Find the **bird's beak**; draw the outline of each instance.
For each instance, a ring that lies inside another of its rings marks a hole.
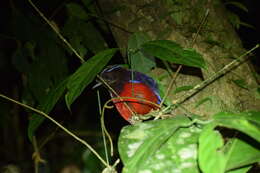
[[[117,81],[115,80],[107,80],[109,79],[106,80],[99,76],[96,76],[99,78],[95,81],[98,83],[96,84],[91,88],[94,89],[102,85],[107,86],[114,83],[115,82]]]
[[[91,88],[94,89],[95,89],[101,86],[102,84],[102,82],[97,80],[96,82],[98,82]]]

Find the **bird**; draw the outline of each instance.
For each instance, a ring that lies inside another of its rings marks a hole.
[[[126,68],[121,65],[116,64],[109,66],[103,70],[100,74],[100,76],[103,80],[108,86],[110,94],[112,98],[119,98],[117,99],[113,99],[113,102],[117,109],[120,115],[127,121],[131,124],[135,124],[135,120],[133,120],[133,115],[144,115],[148,113],[152,110],[159,109],[159,105],[161,102],[161,98],[159,94],[158,86],[154,79],[143,73]],[[124,97],[121,100],[120,97]]]

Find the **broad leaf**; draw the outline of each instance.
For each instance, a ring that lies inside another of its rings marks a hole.
[[[85,20],[89,18],[89,17],[85,10],[79,5],[75,3],[68,3],[70,4],[66,4],[66,6],[68,10],[70,15],[77,17],[77,18]]]
[[[155,67],[155,61],[153,57],[146,55],[142,52],[140,51],[141,45],[149,41],[151,39],[144,33],[135,33],[129,38],[128,45],[128,57],[131,65],[131,69],[144,73],[148,73],[151,69],[151,68]]]
[[[97,54],[81,65],[74,74],[72,74],[67,84],[67,87],[68,91],[65,96],[66,105],[70,110],[70,106],[81,93],[88,84],[92,82],[95,77],[103,68],[108,62],[110,60],[117,50],[118,49],[107,49]]]
[[[229,171],[226,172],[228,173],[248,173],[248,172],[251,168],[252,166],[251,165],[249,166],[244,167]]]
[[[217,125],[213,123],[211,124],[206,126],[203,130],[199,138],[199,166],[203,173],[224,173],[226,165],[226,159],[224,154],[222,150],[222,148],[224,145],[224,141],[220,133],[214,129]]]
[[[81,56],[85,55],[87,51],[87,49],[92,51],[93,53],[97,53],[107,48],[107,45],[103,37],[100,33],[91,22],[87,22],[83,20],[79,19],[75,17],[69,17],[69,18],[66,22],[62,30],[63,33],[68,39],[72,45]],[[68,51],[72,53],[70,49],[67,49]],[[79,27],[74,27],[76,26],[81,26]]]
[[[232,80],[236,85],[244,89],[248,89],[248,85],[245,80],[241,79],[237,79],[239,80]]]
[[[248,143],[240,139],[232,139],[227,143],[229,143],[226,154],[227,160],[226,170],[229,170],[237,168],[243,167],[246,165],[252,164],[260,161],[260,147],[256,148],[258,147],[251,145]]]
[[[252,112],[235,114],[235,113],[222,112],[213,116],[213,118],[218,125],[221,126],[238,130],[250,136],[259,142],[260,142],[260,112]]]
[[[66,88],[66,84],[68,80],[66,79],[60,83],[49,92],[47,96],[43,99],[43,101],[38,107],[38,109],[48,114],[53,108],[63,94]],[[41,115],[34,113],[31,118],[29,122],[28,131],[28,136],[30,140],[31,142],[33,137],[35,132],[40,125],[42,124],[45,119],[46,118]]]
[[[151,55],[161,59],[166,60],[173,63],[185,65],[193,67],[205,68],[205,62],[200,54],[193,50],[189,49],[184,49],[178,44],[172,41],[168,40],[154,40],[156,41],[151,41],[146,43],[142,45],[142,50]]]
[[[245,169],[239,170],[240,168],[259,161],[260,159],[260,152],[259,147],[255,147],[258,145],[251,145],[241,139],[232,139],[228,141],[226,145],[224,145],[224,139],[217,130],[214,130],[215,127],[220,126],[235,129],[244,133],[255,139],[255,143],[259,142],[260,130],[260,112],[234,113],[221,112],[213,116],[213,122],[204,127],[199,140],[199,163],[201,170],[205,173],[221,173],[230,170],[237,169],[236,172],[243,172]],[[214,166],[214,169],[211,168]]]
[[[234,27],[237,29],[239,29],[241,21],[240,20],[239,16],[236,14],[232,12],[228,11],[227,14],[228,19],[229,21],[233,26]]]
[[[67,71],[67,61],[64,49],[60,46],[56,36],[51,32],[44,27],[40,26],[36,27],[31,23],[28,35],[32,36],[28,36],[28,40],[24,46],[18,47],[17,51],[13,55],[12,62],[17,70],[21,72],[26,80],[23,92],[22,97],[23,102],[31,105],[35,105],[35,103],[42,103],[43,99],[47,93],[47,91],[54,87],[58,82],[65,78]],[[17,39],[21,37],[17,35]],[[33,36],[35,38],[29,38]]]
[[[81,29],[85,29],[85,22],[82,26],[83,21],[80,20],[74,17],[69,17],[69,18],[64,25],[64,26],[62,29],[62,34],[67,37],[70,43],[73,47],[79,54],[82,57],[84,57],[87,52],[87,46],[82,43],[84,36],[85,35],[80,34],[81,30]],[[70,49],[66,47],[68,52],[71,54],[73,54],[74,53]],[[75,28],[76,25],[80,25],[82,27],[78,28],[80,27]]]
[[[240,139],[232,139],[228,141],[226,145],[224,145],[224,140],[220,133],[213,128],[217,127],[217,123],[212,123],[204,128],[199,140],[199,163],[201,170],[205,173],[223,173],[226,171],[237,169],[235,172],[242,172],[245,170],[240,168],[260,161],[260,149],[253,146]]]
[[[84,28],[80,28],[81,32],[80,32],[83,37],[83,42],[87,47],[88,48],[95,54],[108,48],[107,44],[100,32],[96,28],[91,22],[85,23],[85,22],[81,25],[85,27]]]
[[[13,54],[12,61],[15,68],[20,71],[23,77],[23,85],[21,95],[21,99],[23,103],[34,106],[37,104],[37,108],[47,113],[51,110],[57,101],[61,96],[64,89],[60,89],[59,86],[60,81],[66,77],[68,69],[66,55],[63,48],[60,43],[60,40],[54,32],[49,27],[45,27],[45,23],[39,21],[39,18],[34,15],[25,16],[18,10],[14,10],[14,15],[16,16],[12,22],[13,28],[13,35],[22,45],[17,47],[17,51]],[[28,134],[29,140],[34,135],[35,131],[42,122],[44,118],[35,113],[30,120],[28,130]]]
[[[189,119],[184,116],[175,116],[177,117],[165,120],[150,121],[123,128],[120,134],[119,141],[119,150],[120,156],[123,162],[124,166],[123,173],[142,172],[148,172],[152,173],[161,172],[166,172],[170,170],[174,170],[185,173],[194,173],[198,172],[196,158],[197,160],[197,145],[198,135],[201,130],[194,126],[189,126],[190,122]],[[188,128],[179,128],[182,126]]]

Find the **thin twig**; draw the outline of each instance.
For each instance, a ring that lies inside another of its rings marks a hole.
[[[104,117],[105,109],[108,108],[113,108],[111,107],[110,107],[106,104],[109,104],[107,103],[111,101],[111,99],[105,103],[102,109],[101,116],[101,121],[102,133],[104,133],[107,137],[110,143],[110,153],[112,157],[114,155],[113,142],[111,136],[108,132],[105,125]]]
[[[37,137],[33,136],[33,141],[32,139],[33,143],[34,152],[33,156],[34,162],[34,167],[35,173],[38,173],[39,162],[38,158],[40,154],[39,152],[37,143],[36,138]]]
[[[106,84],[106,88],[107,86],[109,90],[116,96],[120,98],[121,97],[117,94],[119,93],[116,93],[114,89],[100,76],[98,74],[97,77],[105,86]],[[132,115],[137,114],[129,107],[130,106],[126,103],[123,104],[128,108]],[[120,100],[123,101],[125,100]]]
[[[31,5],[36,11],[44,20],[53,30],[58,36],[72,51],[76,56],[76,57],[80,59],[81,63],[85,62],[85,61],[72,46],[59,32],[57,28],[47,19],[44,15],[35,5],[31,0],[28,0]]]
[[[174,75],[171,80],[169,85],[163,98],[163,99],[160,104],[160,106],[161,108],[165,100],[169,94],[169,93],[171,90],[173,86],[173,85],[175,82],[177,78],[177,74],[178,76],[180,69],[181,71],[182,65],[180,65],[177,70],[174,74]]]
[[[103,143],[105,151],[106,162],[109,164],[108,154],[107,147],[106,139],[105,136],[106,138],[105,134],[106,136],[104,129],[104,128],[101,124],[101,129],[102,133]],[[99,90],[97,90],[98,104],[99,112],[101,119],[100,117],[101,123],[102,125],[102,110],[100,98]],[[110,134],[109,136],[111,137]],[[112,147],[113,149],[113,146]]]
[[[230,63],[224,67],[219,71],[204,81],[194,87],[194,88],[187,92],[178,99],[173,101],[173,104],[180,104],[182,103],[195,94],[199,91],[207,86],[211,83],[213,82],[221,76],[227,73],[232,69],[236,67],[243,62],[245,62],[242,60],[246,60],[245,56],[249,54],[260,46],[259,45],[258,43],[257,45],[248,51],[241,55],[241,56],[234,60]]]
[[[109,25],[110,25],[123,31],[129,34],[133,34],[134,32],[126,30],[126,29],[122,27],[107,20],[98,16],[91,14],[87,13],[91,16],[97,18],[97,19],[102,21],[108,24]]]
[[[193,47],[197,38],[200,31],[201,31],[202,27],[206,21],[207,18],[209,14],[209,9],[207,9],[205,14],[203,18],[201,23],[200,24],[198,29],[195,35],[195,36],[192,41],[192,47]]]
[[[177,75],[178,75],[183,66],[181,65],[180,64],[176,72],[175,73],[175,74],[171,80],[171,81],[168,87],[165,95],[160,104],[160,106],[161,108],[164,102],[168,96],[173,86],[173,85],[177,79]],[[200,32],[202,28],[202,27],[206,21],[207,18],[209,14],[209,9],[207,9],[207,10],[201,21],[201,22],[197,31],[194,38],[193,39],[191,44],[192,46],[190,47],[193,47],[196,41],[197,37]]]
[[[37,113],[45,117],[51,121],[56,125],[59,127],[68,134],[78,141],[84,145],[99,159],[106,167],[110,167],[110,165],[108,165],[96,151],[85,141],[77,136],[73,133],[64,127],[55,120],[45,113],[37,109],[22,103],[18,101],[12,99],[2,94],[0,94],[0,98],[1,97],[5,99],[21,106]]]
[[[111,22],[106,19],[105,18],[101,7],[100,6],[99,1],[95,1],[96,5],[98,9],[101,13],[102,17],[95,14],[90,13],[86,13],[89,15],[96,18],[97,19],[102,21],[107,24],[119,29],[127,33],[128,34],[132,34],[133,32],[126,29],[116,24]]]

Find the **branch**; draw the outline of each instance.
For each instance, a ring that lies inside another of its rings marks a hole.
[[[76,56],[76,57],[80,59],[81,63],[85,62],[85,61],[72,46],[59,32],[59,30],[47,19],[44,15],[34,4],[31,0],[28,0],[30,4],[36,11],[45,21],[53,30],[58,36],[72,51]]]
[[[0,98],[1,97],[4,99],[14,103],[23,107],[30,110],[35,112],[43,116],[51,121],[56,125],[75,139],[87,147],[106,167],[112,167],[106,163],[98,153],[85,141],[77,136],[73,133],[64,127],[48,115],[45,113],[37,109],[22,103],[18,101],[12,99],[2,94],[0,94]]]
[[[234,60],[230,63],[224,67],[219,71],[204,81],[194,87],[194,88],[187,92],[178,99],[172,101],[173,104],[177,104],[177,105],[182,103],[188,99],[192,96],[194,95],[207,86],[212,83],[221,76],[227,73],[232,69],[236,67],[245,61],[247,58],[244,57],[249,54],[260,46],[259,45],[258,43],[257,45],[248,51],[241,55],[241,56]]]

